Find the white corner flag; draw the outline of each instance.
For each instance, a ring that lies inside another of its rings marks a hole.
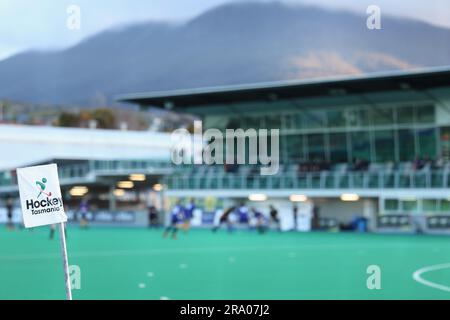
[[[65,236],[65,231],[64,224],[67,220],[67,216],[65,212],[61,192],[57,168],[56,164],[46,165],[17,169],[17,174],[20,197],[23,219],[25,227],[30,228],[48,225],[59,224],[61,247],[65,277],[66,295],[68,300],[72,300]]]

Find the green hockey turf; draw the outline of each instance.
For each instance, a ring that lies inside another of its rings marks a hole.
[[[253,232],[241,231],[230,234],[223,230],[214,235],[209,230],[193,230],[188,234],[180,233],[178,240],[163,239],[161,231],[153,231],[142,229],[96,228],[83,230],[73,227],[68,230],[69,263],[81,267],[81,289],[72,291],[75,299],[349,299],[450,299],[450,264],[435,268],[421,274],[422,279],[429,281],[426,285],[413,280],[413,273],[422,268],[450,263],[450,237],[333,233],[282,233],[272,232],[262,235]],[[0,229],[0,299],[64,299],[65,295],[58,235],[53,241],[48,238],[49,228],[39,228],[33,231],[25,230],[8,231],[3,225]],[[368,265],[378,265],[381,269],[381,290],[368,290],[366,283],[369,276],[366,272]]]

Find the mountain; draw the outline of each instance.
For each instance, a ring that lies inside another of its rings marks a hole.
[[[52,52],[25,52],[0,62],[0,99],[6,99],[51,104],[99,105],[111,104],[115,94],[145,91],[162,90],[271,81],[396,70],[418,67],[450,65],[450,30],[412,20],[382,16],[382,30],[369,30],[366,26],[367,16],[343,11],[328,10],[311,6],[274,3],[249,2],[223,5],[207,12],[181,25],[158,23],[146,23],[103,32],[65,50]]]

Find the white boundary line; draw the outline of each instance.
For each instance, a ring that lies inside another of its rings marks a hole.
[[[427,286],[443,291],[450,292],[450,287],[432,282],[424,279],[423,277],[422,279],[422,274],[429,272],[443,269],[450,268],[450,263],[444,263],[446,264],[441,264],[429,266],[424,267],[415,271],[412,276],[414,280],[426,286]]]
[[[293,246],[265,246],[233,247],[220,247],[216,248],[206,247],[182,248],[167,248],[161,249],[159,248],[143,250],[128,250],[106,251],[98,251],[88,252],[84,251],[76,252],[70,254],[70,258],[96,258],[108,256],[122,256],[145,255],[157,255],[162,254],[185,253],[189,254],[202,253],[238,252],[257,251],[263,251],[274,250],[272,251],[288,250],[292,252],[300,252],[304,250],[328,249],[333,250],[337,250],[360,249],[360,245],[346,245],[344,246],[332,244],[306,244],[301,247]],[[59,257],[58,253],[51,253],[33,254],[24,254],[0,255],[0,261],[31,260],[53,259]],[[376,249],[383,249],[392,248],[391,246],[387,245],[370,245],[365,248]]]

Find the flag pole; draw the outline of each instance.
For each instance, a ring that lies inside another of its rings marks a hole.
[[[61,248],[62,258],[63,262],[63,266],[65,281],[66,296],[66,300],[72,300],[71,286],[69,274],[69,268],[67,252],[66,243],[65,231],[64,222],[60,222],[59,225],[60,242]]]

